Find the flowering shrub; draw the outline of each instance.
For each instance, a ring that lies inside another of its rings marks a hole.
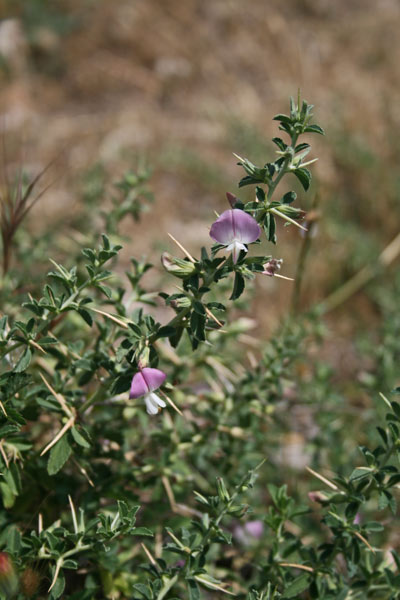
[[[179,279],[178,291],[157,293],[172,317],[161,324],[152,316],[157,294],[144,290],[142,277],[152,266],[134,259],[125,281],[116,270],[119,221],[127,214],[140,218],[142,196],[148,199],[146,176],[129,174],[118,187],[122,195],[105,216],[100,246],[93,239],[67,266],[54,261],[43,287],[34,283],[27,294],[24,288],[32,266],[23,266],[11,215],[18,214],[18,228],[26,214],[17,208],[20,197],[28,207],[35,183],[17,187],[23,194],[9,194],[2,206],[4,213],[2,306],[6,309],[0,320],[0,494],[0,597],[87,600],[105,598],[144,600],[218,598],[228,595],[249,600],[289,598],[400,598],[400,561],[391,536],[392,515],[396,513],[395,491],[400,481],[400,404],[381,394],[387,417],[373,438],[372,417],[368,425],[372,444],[361,446],[361,458],[350,467],[348,442],[338,423],[342,399],[333,393],[328,369],[316,362],[311,378],[298,375],[309,342],[322,334],[316,314],[285,321],[268,342],[251,338],[255,351],[245,358],[248,321],[232,313],[233,302],[242,296],[246,284],[260,276],[280,277],[281,259],[253,251],[262,239],[277,244],[277,219],[303,230],[304,210],[293,206],[297,194],[292,190],[279,197],[278,186],[283,177],[293,174],[307,192],[311,179],[308,142],[298,140],[305,134],[324,134],[312,120],[312,105],[291,101],[289,114],[275,117],[288,141],[274,137],[278,158],[260,167],[238,156],[244,175],[238,187],[255,186],[255,200],[245,202],[228,192],[229,207],[210,227],[210,246],[196,259],[178,242],[180,257],[165,252],[160,260],[168,275]]]

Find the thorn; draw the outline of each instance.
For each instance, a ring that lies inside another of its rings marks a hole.
[[[219,585],[216,584],[206,579],[204,579],[198,575],[194,575],[194,579],[206,586],[212,589],[220,591],[224,593],[232,596],[236,596],[236,594],[225,589]]]
[[[168,402],[180,416],[184,417],[183,413],[180,410],[168,396],[161,390],[158,391],[161,393],[161,394]]]
[[[275,277],[277,277],[285,280],[292,281],[296,281],[292,278],[288,277],[275,273],[274,276]]]
[[[308,566],[303,565],[295,563],[279,563],[279,566],[286,567],[291,567],[301,569],[310,572],[314,572],[314,569]]]
[[[38,518],[38,534],[40,535],[43,530],[43,518],[42,513],[39,513]]]
[[[170,504],[171,508],[173,512],[176,512],[176,503],[173,491],[168,478],[167,476],[163,475],[161,479],[167,494]]]
[[[64,426],[55,437],[45,448],[41,453],[40,456],[42,456],[47,453],[47,451],[51,449],[63,436],[74,424],[75,422],[75,418],[73,415],[67,422]]]
[[[332,489],[337,490],[338,490],[338,487],[327,479],[321,475],[316,472],[312,469],[310,467],[306,466],[306,470],[316,477],[322,481]]]
[[[56,582],[62,565],[62,561],[61,557],[57,560],[56,565],[56,567],[53,579],[51,584],[48,590],[48,592],[50,592],[54,586]]]
[[[270,211],[271,212],[276,215],[279,216],[289,222],[293,224],[299,228],[307,232],[308,230],[304,227],[298,223],[294,220],[280,212],[277,208],[271,208]]]
[[[77,521],[75,509],[72,499],[70,495],[68,495],[68,498],[70,506],[72,518],[74,529],[75,534],[79,533],[79,529]]]
[[[28,343],[41,352],[45,354],[47,354],[47,352],[38,344],[33,340],[29,340],[29,342]]]
[[[150,561],[153,566],[158,570],[159,570],[159,566],[150,552],[147,548],[144,543],[141,543],[141,545],[146,555]]]
[[[115,322],[125,329],[129,329],[128,325],[120,319],[104,311],[90,307],[86,306],[87,309],[106,317]]]
[[[95,486],[93,482],[90,478],[85,468],[82,466],[72,457],[72,459],[73,461],[86,479],[91,487],[95,487]]]
[[[168,235],[176,244],[182,251],[191,262],[193,263],[197,262],[195,260],[190,254],[183,246],[180,242],[178,242],[169,232]]]
[[[385,397],[383,393],[379,392],[379,394],[381,397],[391,410],[392,410],[392,407],[389,400]]]
[[[56,399],[65,413],[68,417],[75,418],[72,411],[67,404],[63,396],[55,391],[45,378],[42,373],[39,373],[40,376],[42,380],[48,389],[51,393]]]
[[[375,551],[369,543],[359,532],[355,531],[353,533],[370,549],[373,554],[375,554]]]
[[[221,327],[223,327],[223,325],[213,313],[205,306],[205,311],[208,316],[212,319]]]

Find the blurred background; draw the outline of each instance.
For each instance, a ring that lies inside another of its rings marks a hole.
[[[233,151],[258,165],[274,158],[271,138],[278,133],[274,114],[288,111],[288,98],[300,88],[302,96],[315,105],[315,120],[326,130],[326,137],[311,136],[312,156],[320,159],[312,168],[314,180],[308,195],[301,191],[294,178],[291,184],[299,193],[298,205],[307,210],[316,205],[320,218],[306,266],[299,308],[305,311],[329,295],[366,266],[374,269],[379,255],[399,231],[400,93],[400,3],[396,0],[299,0],[284,3],[280,0],[184,0],[3,0],[0,10],[0,93],[3,165],[22,163],[34,173],[54,160],[49,177],[55,181],[26,219],[25,251],[35,248],[50,231],[55,232],[54,252],[65,256],[70,243],[81,243],[85,210],[95,218],[112,196],[113,185],[128,170],[145,164],[152,168],[151,187],[155,201],[137,224],[130,216],[123,221],[124,246],[123,261],[145,255],[158,266],[147,275],[150,287],[160,274],[159,250],[173,248],[166,232],[170,232],[193,253],[209,242],[208,229],[216,211],[226,210],[226,190],[248,199],[249,191],[236,189],[241,175]],[[363,357],[363,345],[389,347],[393,369],[400,351],[396,341],[400,327],[393,317],[397,310],[400,287],[396,247],[389,265],[365,286],[325,316],[329,332],[324,349],[334,369],[350,381],[355,377],[368,383],[368,362]],[[270,278],[260,279],[252,307],[262,336],[268,337],[289,307],[293,284]],[[269,250],[276,258],[284,258],[282,274],[294,277],[302,240],[297,229],[280,228],[277,247]],[[36,268],[48,270],[47,255]]]

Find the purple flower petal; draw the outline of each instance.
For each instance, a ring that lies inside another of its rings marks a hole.
[[[216,241],[224,245],[228,245],[236,241],[244,243],[252,243],[260,236],[260,229],[254,218],[240,209],[231,209],[223,212],[221,216],[212,224],[210,231],[210,236]]]
[[[135,374],[132,380],[130,392],[130,399],[138,398],[151,392],[159,388],[166,379],[166,375],[162,370],[145,367]]]

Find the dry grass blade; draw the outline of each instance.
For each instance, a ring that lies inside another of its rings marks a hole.
[[[22,167],[19,170],[16,183],[13,183],[8,176],[6,167],[7,157],[3,135],[3,153],[2,176],[2,182],[0,186],[0,233],[2,241],[2,262],[3,276],[8,272],[10,264],[13,239],[19,227],[27,214],[39,200],[54,183],[54,180],[35,195],[35,189],[45,174],[59,157],[60,154],[46,165],[37,175],[32,178],[28,184],[24,188],[24,175]]]

